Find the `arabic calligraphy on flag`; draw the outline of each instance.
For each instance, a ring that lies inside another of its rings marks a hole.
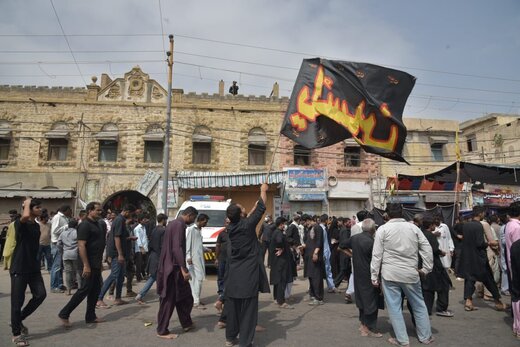
[[[365,151],[383,156],[395,160],[406,162],[402,155],[407,132],[402,120],[402,114],[408,97],[415,83],[415,77],[407,73],[371,64],[313,58],[303,60],[291,97],[282,128],[281,133],[299,144],[308,148],[319,148],[328,146],[352,137]]]

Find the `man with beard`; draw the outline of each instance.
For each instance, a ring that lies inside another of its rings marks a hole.
[[[103,253],[105,246],[105,238],[106,230],[100,225],[100,218],[102,210],[101,206],[99,202],[91,202],[86,206],[87,218],[78,226],[77,235],[79,256],[83,265],[82,278],[83,276],[83,282],[81,286],[72,297],[68,304],[59,312],[59,317],[66,328],[70,327],[69,317],[73,310],[87,297],[87,307],[85,317],[86,323],[97,323],[104,322],[104,320],[97,318],[95,311],[96,302],[103,282],[101,274],[102,268]]]
[[[198,212],[194,207],[190,206],[185,209],[177,219],[170,221],[166,227],[157,274],[157,292],[160,296],[160,303],[158,317],[157,336],[166,339],[173,339],[177,338],[177,334],[170,333],[168,329],[170,319],[175,308],[177,308],[178,317],[182,327],[185,332],[192,330],[194,326],[191,317],[191,312],[193,305],[193,299],[189,282],[190,278],[189,272],[186,266],[185,253],[186,255],[186,227],[194,222],[197,216]]]

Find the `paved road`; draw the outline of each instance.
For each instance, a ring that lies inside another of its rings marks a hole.
[[[198,328],[193,332],[183,333],[175,341],[165,341],[155,337],[155,319],[158,308],[158,302],[153,288],[148,295],[148,305],[142,306],[133,303],[128,305],[98,311],[98,315],[109,321],[98,326],[85,324],[83,320],[85,309],[84,303],[71,315],[73,326],[70,330],[64,330],[59,324],[57,313],[69,298],[61,294],[49,293],[44,303],[25,323],[29,327],[31,346],[137,346],[223,346],[225,341],[224,331],[214,327],[217,320],[216,312],[211,305],[216,299],[216,275],[209,274],[203,286],[203,302],[208,303],[208,309],[203,311],[195,310],[192,317]],[[263,294],[260,297],[259,323],[267,328],[267,332],[257,333],[255,340],[257,346],[386,346],[385,340],[390,336],[391,328],[386,311],[380,311],[378,326],[385,339],[361,338],[358,331],[357,310],[355,305],[344,304],[342,294],[327,294],[324,306],[310,307],[304,300],[307,284],[304,280],[297,280],[294,285],[295,309],[280,311],[272,302],[271,295]],[[508,314],[494,311],[488,303],[475,299],[475,304],[480,310],[473,312],[464,312],[462,302],[462,282],[455,282],[456,289],[450,293],[450,308],[455,314],[455,318],[444,318],[433,316],[431,320],[437,346],[519,346],[520,342],[512,338],[511,327],[512,321]],[[9,346],[11,333],[8,323],[10,318],[10,281],[7,271],[0,270],[0,346]],[[404,309],[412,346],[420,346],[412,328],[409,313]],[[175,312],[170,327],[173,332],[180,333],[181,329]],[[135,291],[142,287],[143,283],[135,284]],[[48,285],[49,276],[45,271],[44,279]],[[149,322],[153,322],[150,327],[144,325]]]

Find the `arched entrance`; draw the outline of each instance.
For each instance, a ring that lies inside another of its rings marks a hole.
[[[138,192],[133,190],[126,190],[117,192],[109,196],[103,203],[103,208],[105,211],[109,209],[114,212],[120,212],[124,205],[128,204],[132,204],[146,212],[150,213],[151,220],[155,220],[157,214],[155,206],[149,198]]]

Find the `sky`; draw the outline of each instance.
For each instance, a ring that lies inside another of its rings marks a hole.
[[[169,33],[175,36],[173,87],[189,92],[218,93],[218,80],[225,80],[226,90],[234,79],[238,81],[241,95],[270,95],[274,82],[279,82],[281,96],[290,96],[302,59],[315,57],[372,63],[406,71],[418,78],[404,112],[404,117],[466,120],[492,113],[520,114],[520,2],[515,0],[440,0],[436,1],[414,0],[377,1],[373,0],[250,0],[188,1],[166,0],[32,0],[1,0],[0,5],[0,84],[83,87],[91,82],[91,77],[106,73],[112,78],[118,78],[137,65],[166,88],[167,81],[166,53]]]

